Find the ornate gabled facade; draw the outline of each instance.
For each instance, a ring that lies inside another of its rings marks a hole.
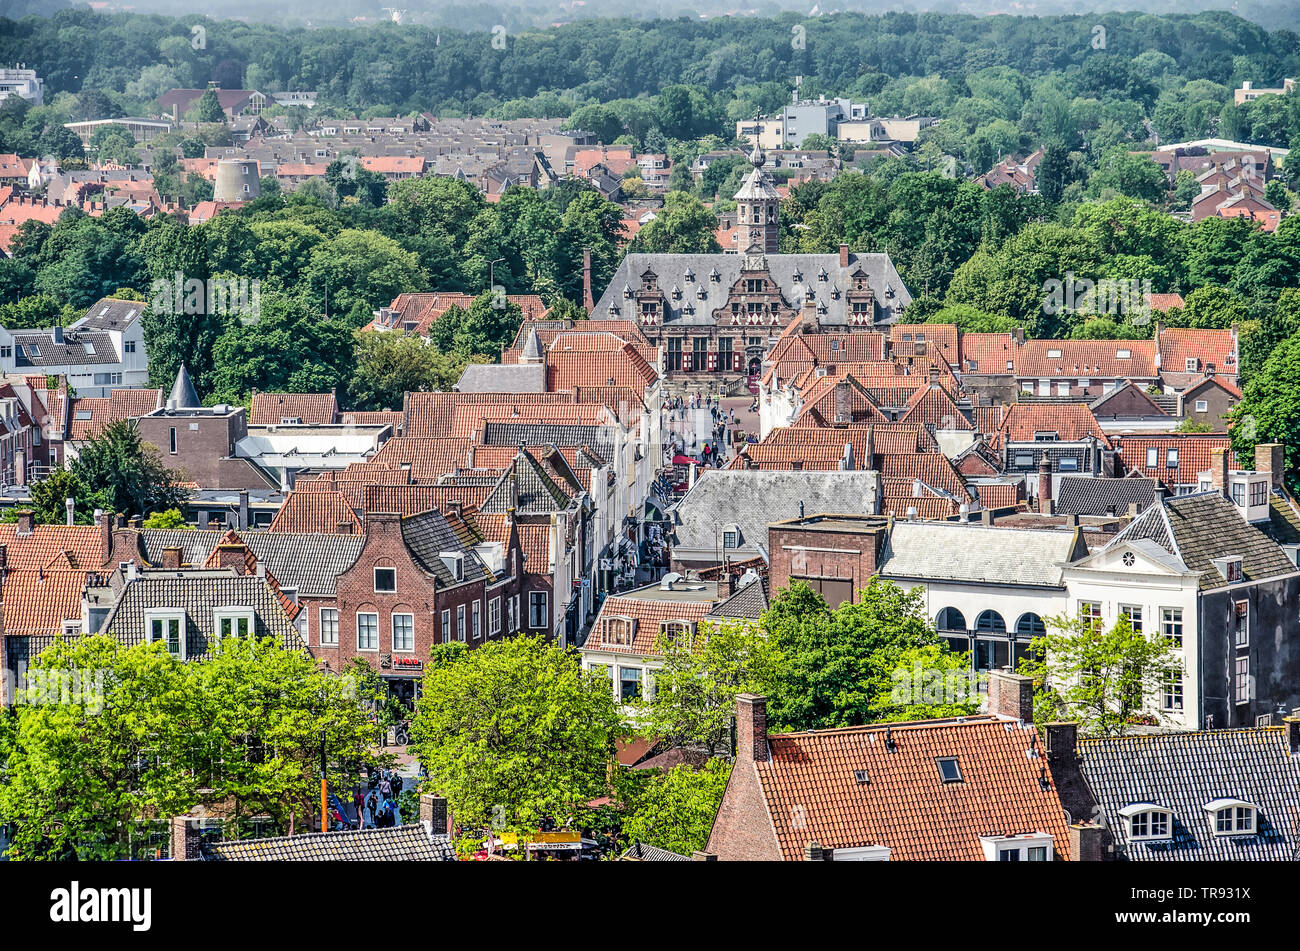
[[[837,254],[778,254],[780,193],[763,166],[764,156],[758,149],[749,157],[754,166],[737,193],[737,224],[745,246],[742,254],[627,254],[591,315],[592,319],[629,321],[652,345],[663,349],[665,372],[670,380],[732,379],[759,376],[769,350],[791,324],[802,319],[810,328],[842,333],[877,330],[897,320],[912,299],[887,254],[854,254],[843,244]]]

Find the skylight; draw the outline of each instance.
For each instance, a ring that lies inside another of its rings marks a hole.
[[[954,783],[963,781],[958,761],[956,757],[948,757],[946,758],[937,758],[936,762],[942,782],[947,783]]]

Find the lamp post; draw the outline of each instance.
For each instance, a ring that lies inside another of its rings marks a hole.
[[[326,761],[326,733],[322,730],[320,736],[320,760],[321,804],[321,832],[328,832]]]
[[[491,261],[489,265],[490,275],[490,290],[495,290],[494,267],[496,263],[501,263],[507,260],[503,257]]]

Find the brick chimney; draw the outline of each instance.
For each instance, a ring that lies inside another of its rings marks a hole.
[[[419,801],[419,819],[430,835],[450,834],[452,830],[451,823],[451,816],[447,800],[442,797],[429,794],[422,794]]]
[[[354,526],[351,521],[341,521],[337,523],[337,533],[342,534],[353,534]]]
[[[850,261],[849,245],[846,242],[839,245],[839,266],[842,268],[848,268]]]
[[[1052,474],[1050,461],[1045,454],[1039,462],[1038,473],[1038,496],[1037,501],[1038,511],[1043,514],[1052,514],[1054,508],[1052,494]]]
[[[1224,497],[1229,497],[1230,448],[1213,448],[1211,452],[1210,477],[1212,488]]]
[[[194,820],[186,816],[176,816],[171,819],[170,826],[170,848],[171,858],[176,861],[195,861],[200,859],[200,835],[198,829],[194,827]]]
[[[1019,720],[1030,724],[1033,720],[1033,682],[1031,678],[1014,672],[1011,668],[994,669],[989,673],[987,699],[988,697],[988,713]]]
[[[176,571],[180,570],[182,561],[182,549],[179,547],[169,547],[163,549],[161,553],[160,567],[165,570]]]
[[[1077,733],[1077,723],[1069,722],[1053,722],[1045,725],[1045,746],[1049,765],[1055,774],[1058,768],[1073,768],[1075,760]]]
[[[1072,860],[1093,862],[1101,861],[1103,857],[1102,848],[1104,830],[1101,826],[1089,823],[1073,823],[1068,830]]]
[[[111,516],[106,512],[96,512],[96,521],[99,529],[102,558],[102,564],[107,564],[111,558],[112,548],[112,531]]]
[[[769,757],[767,734],[766,697],[749,693],[737,695],[736,742],[736,760],[750,762],[761,760],[766,761]]]
[[[1283,719],[1283,723],[1286,728],[1289,749],[1291,756],[1296,756],[1300,755],[1300,709],[1295,709],[1292,716]]]
[[[851,422],[852,414],[851,385],[846,381],[842,381],[835,384],[834,409],[834,423],[844,425]]]
[[[241,543],[224,543],[217,546],[217,567],[221,569],[234,569],[237,574],[244,574],[246,568],[247,548]]]
[[[1254,465],[1257,472],[1270,474],[1272,487],[1280,489],[1283,485],[1285,466],[1285,454],[1284,447],[1278,443],[1262,443],[1255,446],[1255,461]]]
[[[33,533],[34,525],[34,513],[30,510],[21,510],[17,512],[15,532],[17,536],[29,536]]]

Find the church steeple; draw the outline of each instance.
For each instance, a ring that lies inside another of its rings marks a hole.
[[[778,250],[780,196],[771,177],[763,169],[766,158],[757,141],[749,156],[749,161],[753,168],[743,181],[740,188],[734,197],[737,203],[737,222],[744,236],[742,251],[748,251],[756,246],[763,254],[777,254]]]

